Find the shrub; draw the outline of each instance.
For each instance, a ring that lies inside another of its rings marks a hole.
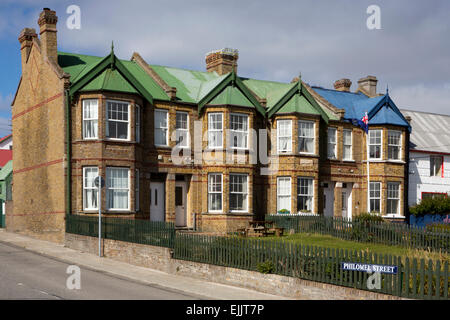
[[[431,224],[426,226],[426,230],[432,232],[440,232],[438,233],[446,232],[450,232],[450,224],[440,223],[434,223],[436,224]]]
[[[354,218],[354,221],[357,222],[383,222],[383,218],[378,213],[372,212],[373,213],[364,212],[366,213],[362,213]]]
[[[280,214],[290,214],[290,211],[286,209],[282,209],[277,212]]]
[[[266,262],[258,263],[257,268],[258,271],[264,274],[268,274],[273,272],[275,268],[273,262],[269,260],[264,261]]]
[[[409,212],[413,215],[417,217],[423,216],[429,214],[433,215],[434,214],[444,215],[450,213],[450,198],[427,198],[429,199],[424,199],[418,204],[414,206],[410,207]]]

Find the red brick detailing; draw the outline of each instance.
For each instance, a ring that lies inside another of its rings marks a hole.
[[[63,159],[58,159],[49,162],[36,165],[30,167],[24,168],[14,171],[13,170],[13,174],[16,174],[24,172],[33,170],[39,168],[52,165],[55,164],[63,162]]]
[[[54,100],[62,96],[62,92],[58,94],[53,96],[31,107],[17,114],[12,117],[12,120],[14,120],[19,117],[36,109]]]
[[[11,215],[15,217],[20,216],[29,216],[44,215],[61,214],[65,214],[65,211],[56,211],[54,212],[41,212],[37,213],[21,214],[13,214]]]

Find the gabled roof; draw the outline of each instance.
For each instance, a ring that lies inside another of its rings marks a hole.
[[[413,129],[410,136],[410,151],[418,150],[425,151],[446,153],[450,153],[450,115],[438,114],[419,111],[415,111],[406,109],[400,109],[403,115],[411,117],[411,125]]]
[[[286,91],[284,95],[279,98],[267,111],[268,117],[272,117],[274,114],[287,113],[294,113],[292,112],[320,115],[328,124],[329,117],[319,105],[305,88],[302,84],[302,80],[298,80],[298,81],[290,85],[290,89]]]
[[[71,83],[70,94],[72,95],[78,91],[110,90],[122,92],[139,93],[147,100],[152,103],[154,99],[164,100],[168,101],[170,99],[162,88],[138,66],[136,62],[120,60],[115,56],[112,49],[111,53],[104,58],[82,55],[58,52],[58,62],[64,71],[71,75]]]
[[[386,124],[407,127],[410,132],[411,128],[409,124],[388,94],[383,95],[370,98],[361,92],[355,93],[312,87],[312,89],[336,107],[345,110],[345,114],[344,119],[348,120],[355,119],[361,119],[368,111],[369,125],[380,124]]]
[[[10,134],[1,138],[0,139],[0,143],[4,142],[5,141],[10,139],[11,137],[12,139],[12,134]]]

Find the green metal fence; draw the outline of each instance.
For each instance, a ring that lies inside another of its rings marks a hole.
[[[260,239],[232,238],[219,237],[190,234],[177,234],[175,241],[174,258],[179,259],[256,271],[272,273],[309,280],[410,298],[429,299],[449,299],[449,272],[448,261],[443,266],[439,261],[411,260],[407,259],[404,261],[399,257],[388,255],[380,255],[364,252],[306,246],[282,241],[273,241]],[[369,273],[358,271],[351,271],[343,270],[340,264],[344,262],[398,266],[397,274],[381,274],[380,289],[369,289],[368,284]]]
[[[142,244],[173,248],[175,233],[174,223],[164,222],[157,222],[146,220],[133,219],[115,218],[109,218],[103,217],[101,230],[103,239],[117,240]],[[66,232],[76,234],[94,237],[98,237],[98,217],[75,215],[66,215]]]
[[[401,224],[381,222],[360,222],[343,218],[335,217],[313,216],[298,216],[266,215],[266,221],[273,221],[277,227],[283,227],[287,231],[294,230],[295,233],[315,233],[325,235],[330,235],[345,240],[349,240],[361,242],[370,242],[391,245],[395,245],[409,248],[426,249],[450,253],[450,233],[446,232],[428,231],[422,228]]]

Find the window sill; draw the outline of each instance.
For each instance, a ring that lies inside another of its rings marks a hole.
[[[349,162],[354,163],[357,161],[350,159],[343,159],[343,162]]]
[[[383,215],[382,218],[393,219],[405,219],[405,217],[398,214],[392,214],[390,215]]]

